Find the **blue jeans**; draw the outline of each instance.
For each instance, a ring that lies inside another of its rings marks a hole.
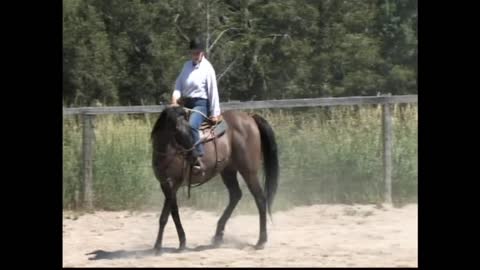
[[[189,123],[192,130],[194,144],[200,139],[200,127],[202,123],[206,120],[204,116],[197,112],[192,112],[190,116]],[[207,112],[208,104],[206,99],[194,98],[190,99],[186,99],[184,106],[187,108],[199,111],[205,115],[208,116]],[[204,148],[202,142],[196,145],[194,153],[193,152],[194,157],[199,157],[203,156],[204,152]]]

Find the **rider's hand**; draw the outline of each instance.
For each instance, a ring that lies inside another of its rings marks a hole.
[[[180,98],[173,96],[172,97],[172,101],[171,99],[170,107],[176,107],[181,105],[181,98]]]

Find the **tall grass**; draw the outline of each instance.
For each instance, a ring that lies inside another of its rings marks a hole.
[[[287,209],[293,206],[320,203],[374,203],[383,201],[384,187],[383,179],[382,152],[381,106],[346,106],[342,107],[277,110],[259,110],[255,111],[267,119],[274,129],[279,147],[280,163],[280,180],[273,210]],[[163,201],[163,196],[151,168],[151,153],[149,137],[151,126],[159,115],[151,115],[148,120],[143,116],[98,116],[95,122],[95,132],[96,138],[94,168],[94,182],[95,206],[104,209],[137,209],[143,207],[154,207],[159,210]],[[395,203],[415,202],[417,198],[417,105],[394,106],[393,197]],[[75,190],[79,190],[81,174],[81,129],[78,122],[73,119],[66,118],[64,126],[64,208],[74,208]],[[225,207],[228,201],[228,193],[219,176],[192,191],[192,198],[186,199],[186,188],[181,188],[178,195],[180,204],[205,209],[220,211]],[[239,180],[244,195],[236,213],[256,211],[256,206],[240,175]]]
[[[79,202],[81,186],[81,155],[81,127],[78,122],[79,121],[78,117],[64,118],[63,131],[63,203],[64,208],[75,208]]]
[[[94,183],[94,205],[102,209],[113,210],[137,208],[146,203],[152,190],[157,183],[151,171],[151,152],[149,139],[150,127],[144,120],[137,117],[117,116],[101,116],[96,117],[94,126],[95,134],[95,144],[93,173]],[[80,181],[82,177],[80,168],[82,164],[81,147],[81,124],[77,119],[67,118],[64,122],[64,173],[63,177],[64,191],[64,207],[69,208],[76,204],[72,193],[75,189],[80,191]]]

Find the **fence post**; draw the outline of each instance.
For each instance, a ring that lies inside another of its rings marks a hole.
[[[93,122],[95,118],[95,115],[82,114],[83,122],[83,135],[82,139],[83,159],[83,180],[82,184],[83,198],[83,206],[88,210],[93,210],[93,166],[94,154],[95,136],[93,128]]]
[[[382,106],[382,116],[383,138],[383,165],[384,171],[385,193],[385,202],[388,204],[392,204],[392,154],[393,144],[392,111],[392,104],[388,103],[384,103]]]

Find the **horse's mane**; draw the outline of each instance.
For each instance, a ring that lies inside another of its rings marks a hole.
[[[192,139],[190,133],[190,129],[189,125],[187,121],[182,119],[186,119],[186,111],[182,107],[176,106],[178,107],[168,107],[164,109],[155,123],[151,132],[150,138],[153,143],[153,145],[166,144],[170,142],[170,136],[174,136],[176,142],[180,145],[185,148],[189,148],[193,144]],[[180,119],[182,123],[177,123]]]

